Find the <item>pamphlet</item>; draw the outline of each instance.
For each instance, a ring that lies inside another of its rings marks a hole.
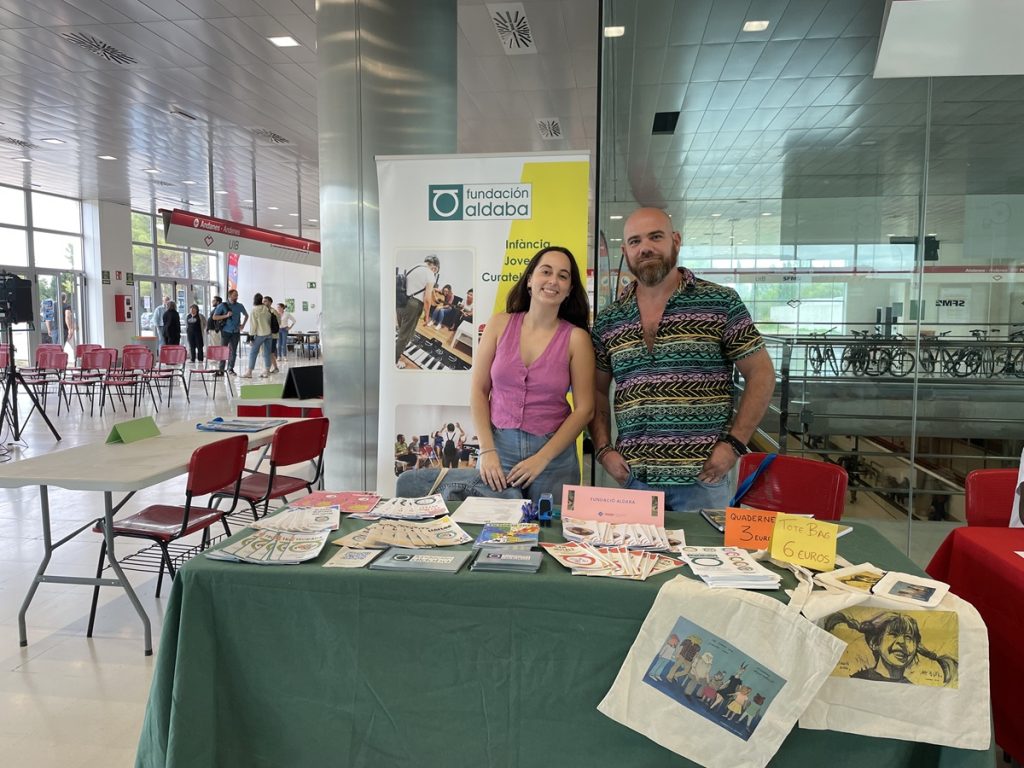
[[[542,551],[510,551],[506,549],[497,550],[490,548],[483,548],[478,551],[477,557],[471,566],[471,571],[498,572],[521,572],[534,573],[539,570],[544,556]]]
[[[355,568],[364,567],[380,554],[381,550],[359,549],[354,549],[342,547],[322,566],[326,568]]]
[[[446,503],[440,493],[428,497],[410,498],[397,497],[381,501],[373,508],[365,512],[353,514],[352,517],[360,519],[375,520],[383,518],[409,520],[420,520],[438,517],[449,513]]]
[[[700,513],[708,523],[712,525],[717,530],[724,533],[725,529],[725,509],[701,509]]]
[[[364,492],[338,492],[316,491],[289,503],[289,507],[322,507],[337,506],[343,514],[363,513],[368,512],[374,508],[381,498],[379,494]]]
[[[217,417],[207,422],[197,424],[196,428],[201,431],[255,433],[288,423],[286,419],[267,419],[263,420],[249,419],[226,419]]]
[[[690,567],[693,573],[713,588],[726,587],[745,589],[778,589],[781,580],[780,576],[755,561],[748,551],[735,547],[696,547],[691,546],[683,548],[682,558]]]
[[[447,516],[423,521],[397,520],[381,520],[337,539],[333,543],[339,546],[361,549],[380,549],[389,547],[424,548],[459,545],[470,542],[474,539]]]
[[[295,564],[316,558],[320,553],[326,543],[329,534],[328,530],[306,533],[294,533],[265,530],[256,530],[251,533],[222,547],[205,552],[205,556],[210,559],[272,565],[281,564]]]
[[[541,543],[541,548],[553,557],[563,566],[570,569],[573,575],[600,576],[634,580],[645,580],[650,577],[683,566],[683,561],[660,554],[622,547],[594,547],[584,543],[570,542],[565,544]]]
[[[594,521],[562,516],[563,535],[566,540],[598,546],[620,546],[632,549],[665,550],[678,550],[679,543],[685,542],[685,536],[682,531],[674,531],[676,544],[674,544],[663,527],[644,524],[614,524],[602,521]]]
[[[296,508],[286,507],[264,518],[257,520],[250,525],[253,529],[285,532],[313,532],[325,530],[331,531],[337,530],[340,524],[340,509],[336,506],[329,507],[310,507]]]
[[[454,521],[460,524],[517,523],[523,519],[524,509],[527,503],[520,499],[503,499],[483,497],[469,497],[462,502],[452,517]]]
[[[529,550],[538,544],[540,527],[538,523],[517,523],[488,523],[482,530],[473,545],[473,549],[486,548],[499,548],[513,550]]]
[[[369,565],[369,570],[422,571],[442,573],[456,573],[472,555],[472,550],[427,551],[407,549],[392,547]]]

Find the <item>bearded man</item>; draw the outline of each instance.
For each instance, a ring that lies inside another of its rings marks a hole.
[[[665,491],[666,509],[684,511],[726,507],[732,491],[728,475],[742,454],[767,409],[775,384],[774,370],[760,335],[738,294],[732,289],[696,277],[688,268],[677,266],[681,239],[663,210],[642,207],[625,221],[622,250],[631,273],[637,278],[621,298],[597,315],[592,333],[597,363],[595,416],[590,425],[596,459],[615,480],[626,488]],[[744,379],[744,389],[734,412],[733,367]],[[609,388],[615,380],[614,410],[618,435],[612,444]]]

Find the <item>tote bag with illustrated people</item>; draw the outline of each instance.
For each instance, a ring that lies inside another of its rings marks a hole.
[[[991,735],[989,688],[988,636],[985,625],[974,607],[949,592],[935,608],[925,609],[875,596],[816,591],[803,606],[804,615],[847,644],[845,653],[798,722],[801,728],[830,730],[983,751],[989,747]]]
[[[609,692],[598,706],[598,711],[680,755],[709,768],[763,768],[773,757],[820,686],[825,682],[841,656],[846,644],[800,616],[798,599],[787,605],[764,595],[733,589],[713,589],[682,576],[663,585]]]

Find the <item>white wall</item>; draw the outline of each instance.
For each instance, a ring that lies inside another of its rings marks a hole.
[[[84,265],[87,277],[88,338],[81,341],[119,349],[132,342],[136,331],[136,320],[119,323],[115,321],[115,294],[134,295],[134,287],[125,285],[126,274],[133,271],[131,213],[128,206],[102,201],[83,201]],[[110,271],[110,284],[103,284],[101,276],[103,271]]]
[[[288,299],[295,299],[295,331],[312,331],[318,329],[318,315],[321,310],[321,268],[317,267],[241,255],[239,261],[238,281],[240,302],[249,310],[255,292],[270,295],[275,303],[286,303]],[[316,283],[316,288],[307,288],[309,282]],[[309,309],[303,310],[303,302],[307,302]]]

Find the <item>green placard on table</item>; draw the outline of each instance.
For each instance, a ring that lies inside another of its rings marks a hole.
[[[279,399],[283,396],[284,384],[251,384],[240,386],[240,399]]]
[[[160,431],[152,417],[148,416],[137,419],[120,423],[114,425],[105,442],[109,444],[114,443],[130,443],[151,437],[160,436]]]

